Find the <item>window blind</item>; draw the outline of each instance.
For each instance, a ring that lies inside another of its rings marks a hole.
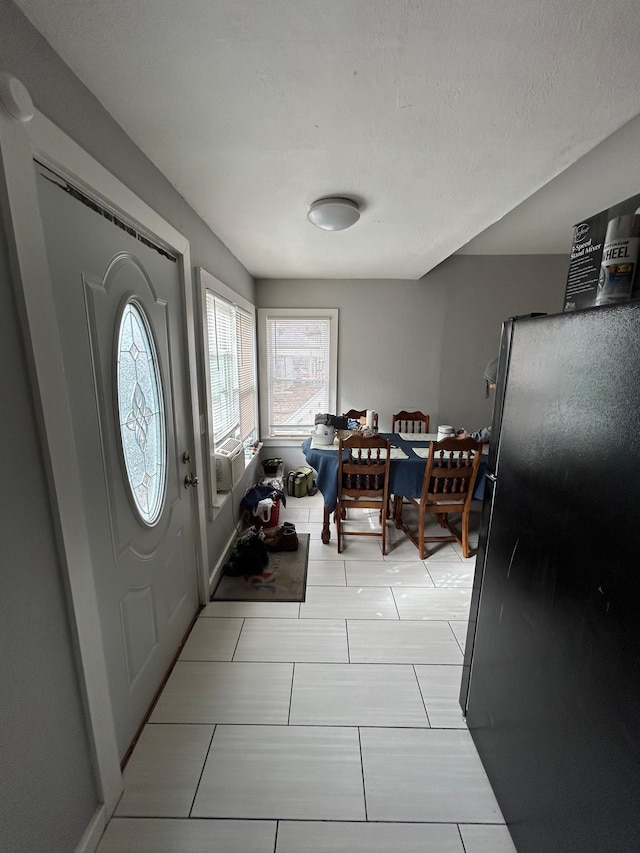
[[[236,330],[238,347],[237,351],[240,437],[244,441],[255,436],[257,431],[256,416],[256,386],[255,363],[255,331],[253,317],[238,307],[236,311]]]
[[[233,390],[237,388],[236,339],[235,317],[232,306],[207,291],[207,322],[209,346],[209,371],[211,395],[213,428],[216,444],[232,435],[235,427],[239,422],[239,412],[237,396]]]
[[[250,314],[206,290],[206,306],[210,389],[211,393],[211,413],[215,445],[219,445],[230,436],[244,441],[255,436],[256,427],[255,344],[254,322]]]
[[[329,317],[283,317],[271,316],[267,318],[266,337],[269,408],[269,431],[271,435],[297,435],[310,429],[314,425],[316,413],[328,411],[331,361],[330,356],[331,321]]]

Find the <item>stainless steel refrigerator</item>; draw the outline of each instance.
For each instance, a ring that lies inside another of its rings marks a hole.
[[[460,701],[473,737],[519,853],[638,853],[640,849],[640,301],[620,305],[594,308],[564,314],[515,318],[503,323],[492,434]]]

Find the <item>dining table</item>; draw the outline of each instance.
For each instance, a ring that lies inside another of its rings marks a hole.
[[[389,494],[417,497],[421,495],[430,444],[438,439],[436,433],[380,433],[380,437],[391,440]],[[316,471],[316,485],[324,498],[324,513],[322,533],[322,542],[326,544],[330,542],[330,517],[336,506],[337,500],[339,439],[328,445],[320,443],[312,435],[302,443],[302,452],[309,466]],[[488,448],[487,443],[483,448],[483,453],[473,495],[473,500],[482,500],[484,496]]]

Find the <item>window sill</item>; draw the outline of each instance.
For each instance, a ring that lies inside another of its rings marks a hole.
[[[267,447],[271,446],[290,447],[300,447],[303,441],[310,437],[310,433],[303,433],[298,436],[266,437],[261,439],[263,446]]]

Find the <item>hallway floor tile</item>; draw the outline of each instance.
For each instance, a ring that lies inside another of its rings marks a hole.
[[[210,602],[203,608],[124,771],[124,793],[99,845],[99,853],[319,853],[516,853],[458,703],[474,565],[454,544],[437,545],[422,562],[414,545],[389,523],[389,553],[383,557],[379,540],[348,539],[342,554],[337,552],[333,525],[330,544],[321,543],[322,497],[291,498],[279,516],[311,534],[305,602]]]

